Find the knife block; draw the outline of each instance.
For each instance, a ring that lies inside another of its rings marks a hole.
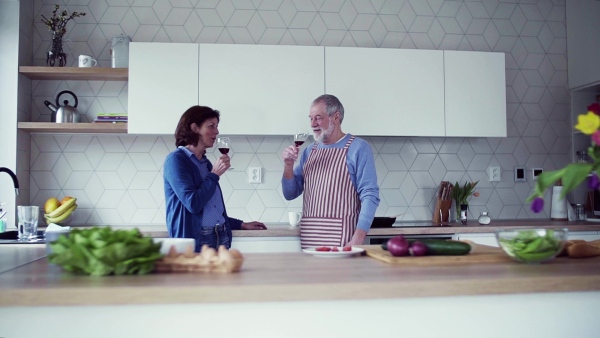
[[[437,197],[436,202],[434,209],[432,220],[435,225],[444,225],[450,223],[451,215],[452,200],[442,200]]]

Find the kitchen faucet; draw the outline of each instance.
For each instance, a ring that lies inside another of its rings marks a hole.
[[[5,172],[10,175],[13,181],[14,186],[15,190],[15,195],[19,195],[19,185],[17,177],[14,173],[14,172],[9,169],[5,167],[0,167],[0,172]]]

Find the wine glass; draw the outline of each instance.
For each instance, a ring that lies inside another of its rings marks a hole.
[[[220,153],[223,154],[228,154],[230,149],[230,141],[229,137],[218,137],[217,140],[217,147]],[[233,167],[229,167],[228,170],[233,170]]]
[[[308,133],[298,133],[294,135],[294,143],[296,147],[300,147],[308,138]]]
[[[228,154],[230,149],[230,141],[228,137],[218,137],[217,140],[217,147],[221,154]]]

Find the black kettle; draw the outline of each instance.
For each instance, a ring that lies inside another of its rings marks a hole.
[[[59,93],[56,98],[56,106],[48,101],[44,101],[44,103],[52,112],[51,118],[51,122],[62,123],[78,123],[80,120],[80,115],[77,110],[78,100],[77,96],[71,91],[66,90]],[[60,97],[64,94],[70,94],[74,98],[75,102],[75,106],[70,106],[68,100],[64,100],[62,107],[60,104]]]

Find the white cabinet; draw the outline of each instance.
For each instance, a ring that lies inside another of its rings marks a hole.
[[[568,237],[569,240],[580,240],[591,241],[598,240],[600,239],[600,235],[598,232],[594,231],[578,231],[576,232],[569,232]]]
[[[471,241],[477,244],[486,245],[488,246],[499,247],[494,233],[466,233],[464,234],[456,234],[454,239],[459,240],[466,240]]]
[[[445,136],[450,137],[507,137],[505,59],[504,53],[461,51],[444,51],[445,105],[445,113],[446,125]]]
[[[199,103],[221,111],[220,133],[224,135],[248,134],[273,135],[289,135],[310,130],[309,111],[312,100],[324,93],[324,47],[312,46],[250,45],[200,44],[199,82]]]
[[[178,122],[182,114],[190,107],[198,104],[198,44],[162,43],[130,43],[130,50],[128,100],[128,134],[174,134]]]
[[[357,135],[444,136],[444,110],[443,51],[421,50],[366,48],[325,47],[325,88],[327,93],[337,96],[345,107],[345,115],[342,126],[344,131]]]
[[[568,68],[568,76],[569,88],[573,89],[592,84],[600,84],[600,67],[598,67],[598,61],[600,58],[600,25],[598,22],[600,14],[600,1],[592,0],[570,0],[566,2],[566,9]]]
[[[294,237],[234,237],[232,241],[231,248],[236,249],[243,253],[255,253],[278,252],[301,252],[300,239],[298,235]]]

